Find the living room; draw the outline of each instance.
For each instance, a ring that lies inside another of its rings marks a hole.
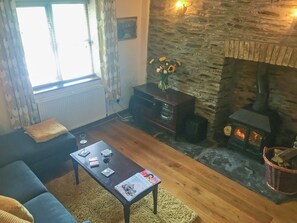
[[[246,106],[254,103],[257,92],[257,74],[259,62],[265,62],[269,84],[269,96],[266,102],[270,109],[277,111],[282,121],[273,145],[287,147],[291,147],[297,134],[296,115],[297,102],[295,98],[297,79],[296,70],[297,66],[296,19],[293,14],[297,6],[295,1],[268,0],[254,1],[184,1],[180,10],[176,8],[176,1],[170,0],[159,1],[155,0],[116,0],[116,17],[118,21],[136,20],[136,36],[118,41],[119,65],[118,93],[111,101],[105,98],[106,92],[104,78],[101,78],[49,92],[38,92],[34,97],[42,120],[55,118],[72,132],[84,126],[102,121],[114,116],[117,112],[127,111],[134,87],[151,82],[158,84],[160,80],[154,66],[150,66],[151,59],[165,57],[178,60],[181,64],[169,78],[168,83],[170,88],[195,97],[195,113],[208,120],[207,140],[226,139],[224,128],[230,124],[229,116]],[[161,178],[162,186],[196,212],[199,217],[198,222],[294,222],[296,218],[296,199],[282,204],[277,204],[231,180],[146,134],[116,121],[112,120],[110,124],[105,123],[87,131],[89,144],[103,139],[139,164],[151,170]],[[7,95],[0,90],[0,135],[13,131],[6,99]],[[148,148],[147,151],[138,151],[138,147]],[[194,176],[186,176],[190,171]],[[151,146],[159,149],[148,149]],[[170,179],[173,174],[175,179]]]

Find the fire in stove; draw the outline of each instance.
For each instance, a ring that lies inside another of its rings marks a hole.
[[[248,143],[253,145],[258,146],[261,144],[263,138],[261,134],[254,130],[250,130],[249,132]],[[242,127],[236,127],[233,134],[235,135],[233,136],[239,140],[240,140],[244,141],[247,135],[247,129]]]
[[[246,135],[246,130],[244,128],[236,127],[236,129],[234,131],[234,137],[235,137],[241,140],[244,140]]]
[[[254,145],[259,146],[261,144],[262,140],[262,135],[259,133],[255,131],[251,131],[249,135],[249,143]]]
[[[234,137],[237,139],[242,141],[243,143],[246,139],[247,134],[248,136],[247,141],[249,142],[247,143],[255,146],[260,146],[263,138],[261,134],[261,133],[258,132],[254,130],[248,130],[247,128],[241,127],[235,127],[233,134],[233,138]]]

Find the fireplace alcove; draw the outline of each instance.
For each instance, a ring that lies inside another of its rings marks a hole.
[[[256,77],[258,62],[226,57],[223,69],[218,100],[218,107],[214,124],[216,131],[215,137],[219,137],[222,138],[223,128],[229,123],[233,120],[228,117],[233,114],[233,113],[250,105],[255,101],[256,95]],[[269,78],[269,89],[268,108],[278,113],[282,122],[276,126],[277,134],[272,136],[273,138],[273,145],[280,146],[288,146],[290,147],[297,133],[297,102],[296,98],[297,92],[297,69],[278,65],[268,64],[267,70],[267,74]],[[234,138],[233,140],[235,144],[246,143],[251,144],[248,146],[255,148],[255,143],[248,143],[248,136],[246,141]],[[253,132],[253,129],[246,129],[247,133]],[[264,135],[268,134],[261,130],[260,132]],[[256,148],[256,152],[254,153],[260,153]],[[232,130],[234,134],[236,128]],[[260,131],[257,128],[255,132]],[[267,142],[261,142],[265,144]]]
[[[269,108],[268,103],[269,95],[270,91],[269,86],[269,80],[268,76],[267,71],[268,64],[262,62],[258,62],[257,66],[256,79],[256,96],[254,101],[251,106],[247,106],[236,111],[232,114],[229,117],[231,121],[232,130],[228,142],[228,147],[238,149],[245,152],[250,155],[257,159],[262,160],[262,152],[265,146],[272,146],[280,126],[281,121],[276,111]]]

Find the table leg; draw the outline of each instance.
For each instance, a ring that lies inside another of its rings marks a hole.
[[[79,184],[78,169],[78,163],[73,159],[72,158],[72,162],[75,175],[76,184]]]
[[[124,217],[125,223],[129,223],[130,215],[130,206],[128,205],[124,205]]]
[[[154,211],[153,210],[154,214],[157,214],[157,202],[158,190],[158,186],[157,184],[155,188],[152,192],[153,193],[153,197]]]

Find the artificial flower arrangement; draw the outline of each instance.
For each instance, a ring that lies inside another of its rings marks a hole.
[[[151,59],[149,63],[149,64],[154,65],[155,65],[155,70],[159,76],[160,78],[160,80],[158,86],[162,91],[165,91],[168,87],[168,76],[176,72],[177,68],[177,67],[181,66],[181,62],[175,59],[172,60],[167,58],[163,56],[164,57],[162,57],[155,59]]]

